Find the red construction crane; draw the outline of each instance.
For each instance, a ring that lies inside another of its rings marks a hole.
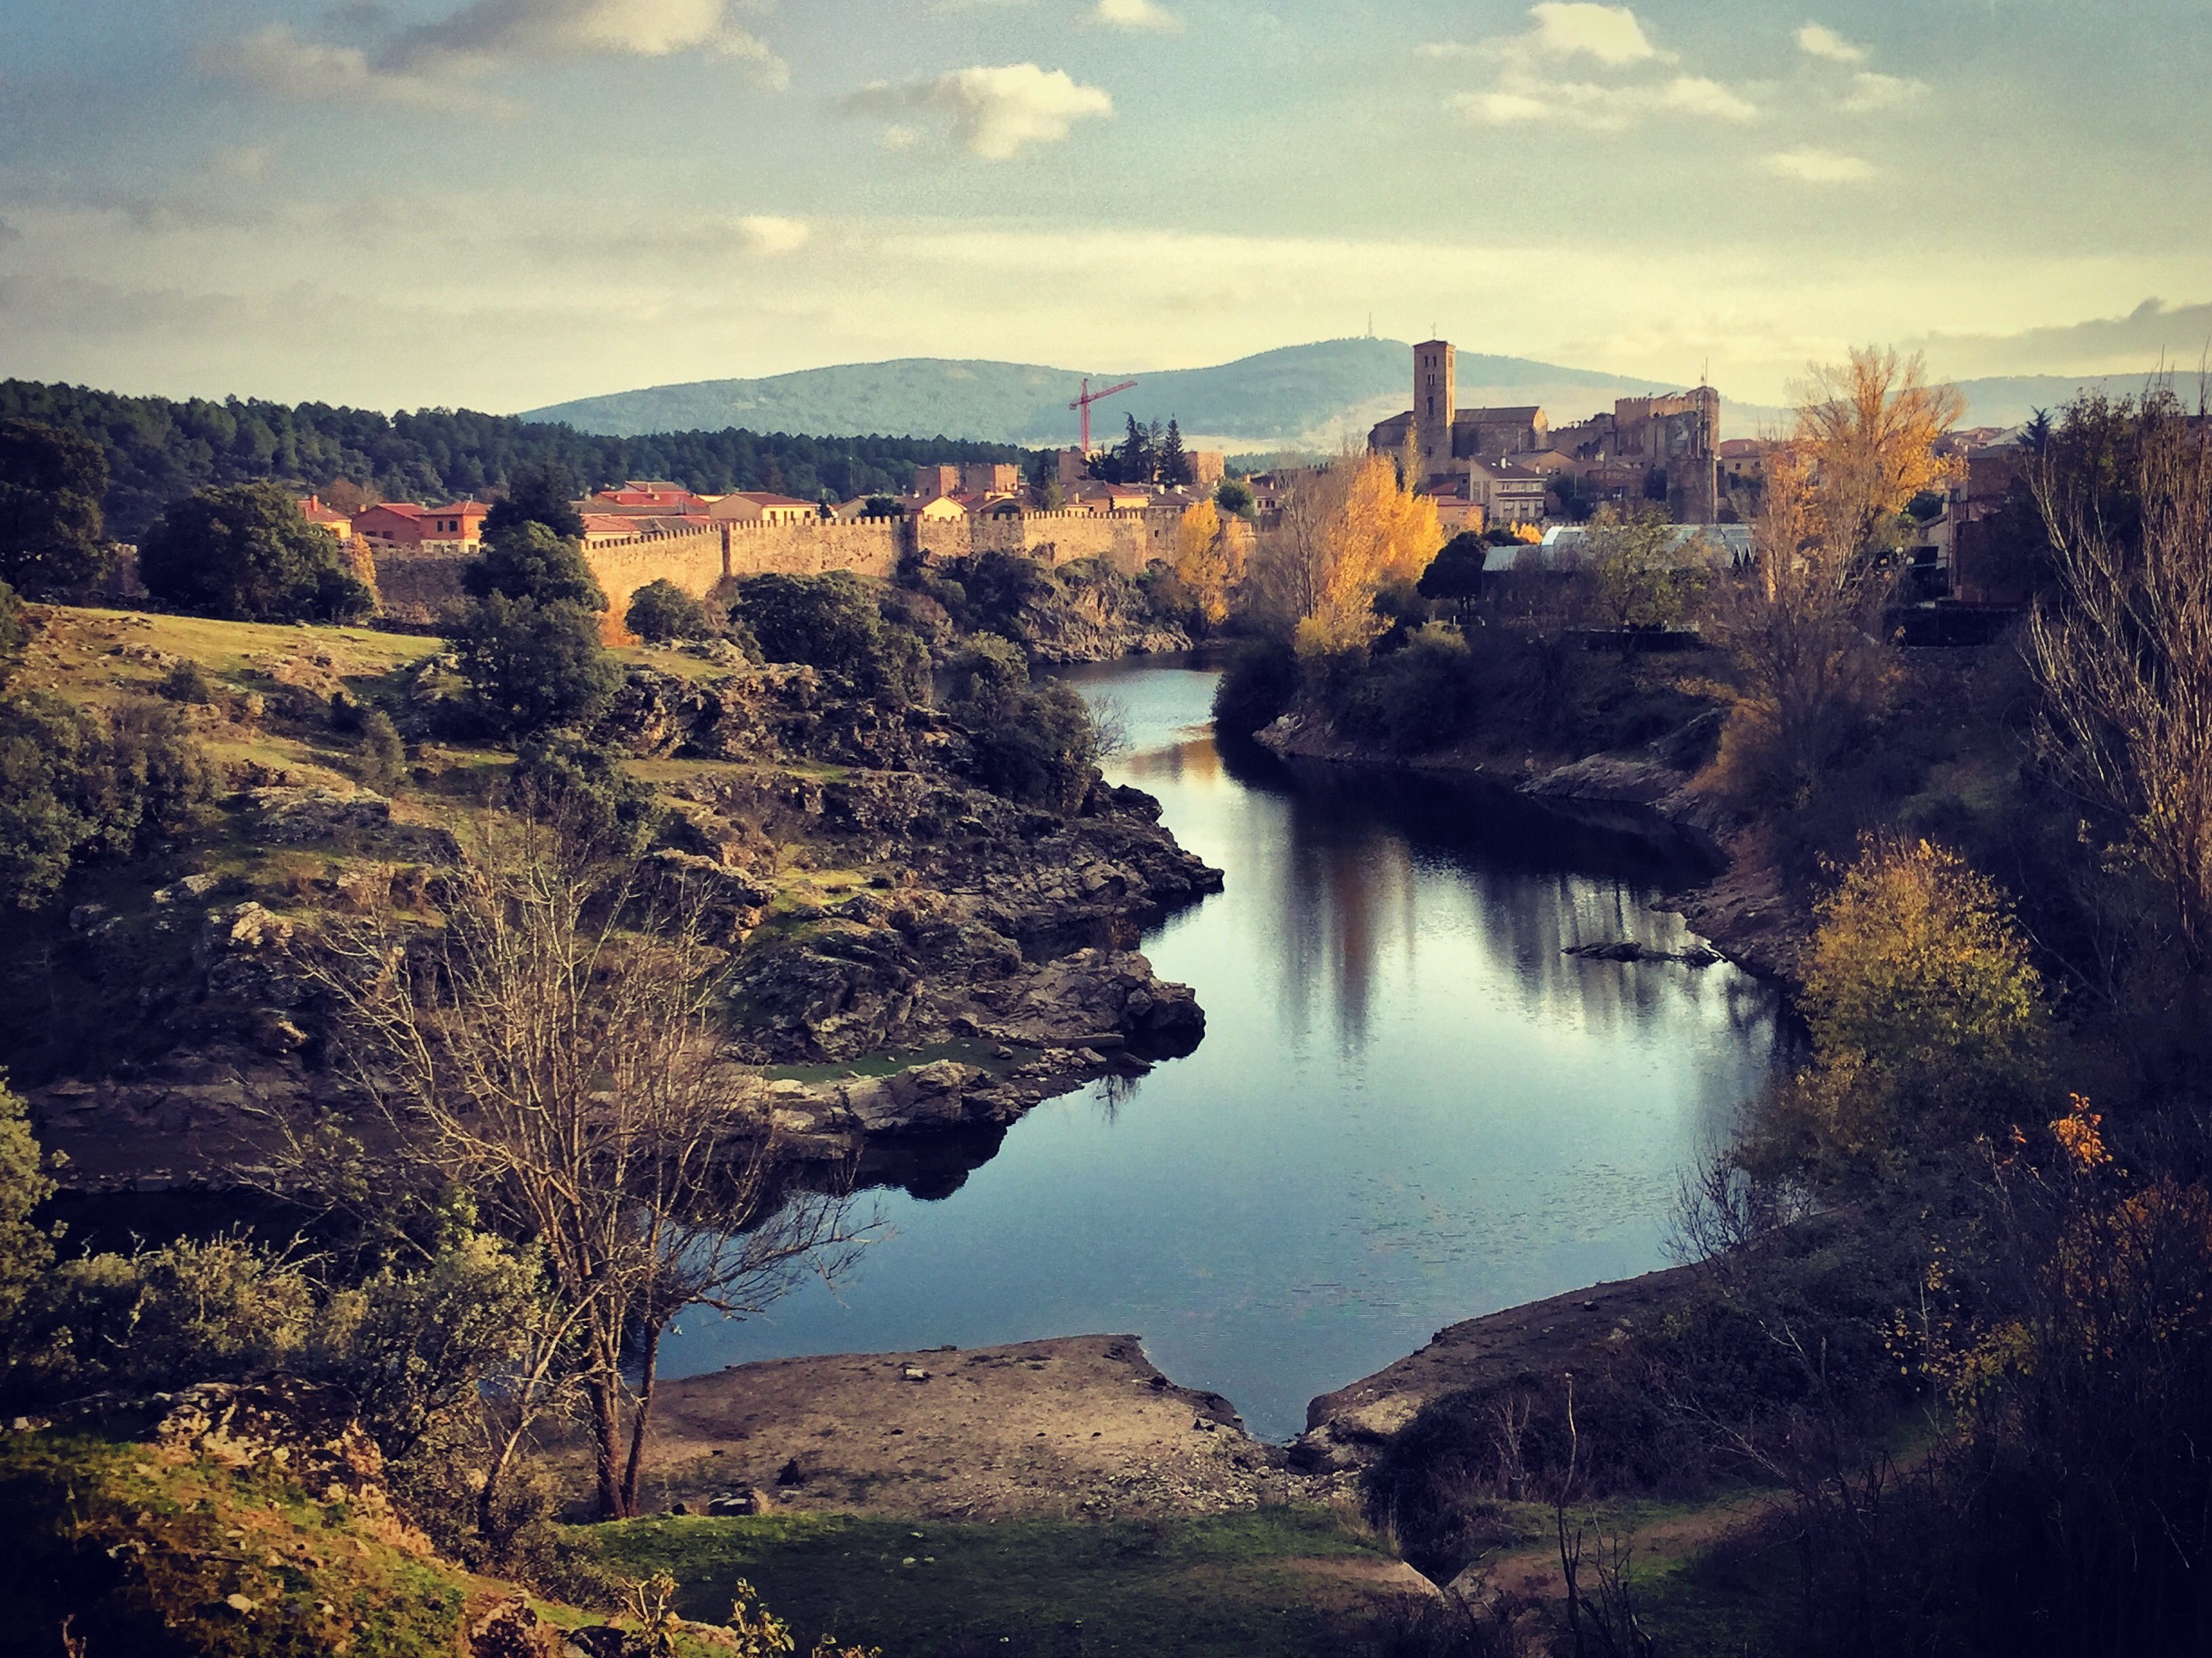
[[[1081,418],[1081,451],[1086,456],[1091,452],[1091,405],[1133,388],[1137,382],[1130,381],[1094,393],[1090,390],[1088,378],[1083,380],[1081,394],[1068,405],[1072,411],[1079,411]]]

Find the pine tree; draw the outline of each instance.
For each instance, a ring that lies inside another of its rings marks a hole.
[[[1183,445],[1176,419],[1171,417],[1158,449],[1157,463],[1158,482],[1171,486],[1188,485],[1194,479],[1192,464]]]

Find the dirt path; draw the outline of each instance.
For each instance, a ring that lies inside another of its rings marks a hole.
[[[773,1360],[660,1386],[649,1506],[683,1503],[696,1511],[714,1496],[754,1490],[773,1506],[904,1517],[1112,1517],[1206,1513],[1255,1508],[1264,1502],[1327,1501],[1336,1482],[1289,1471],[1283,1451],[1248,1436],[1226,1399],[1174,1386],[1147,1361],[1135,1336],[1091,1335],[982,1349]],[[585,1471],[580,1446],[560,1452],[576,1475]]]

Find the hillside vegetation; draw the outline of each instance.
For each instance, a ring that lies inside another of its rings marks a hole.
[[[699,491],[771,490],[808,499],[906,491],[917,464],[1026,460],[1012,445],[924,437],[817,437],[738,428],[725,421],[717,430],[657,428],[658,436],[631,439],[599,436],[524,418],[434,408],[391,414],[316,403],[292,405],[251,399],[180,400],[16,380],[0,381],[0,419],[22,417],[85,435],[103,450],[110,478],[104,504],[110,534],[136,542],[163,509],[199,487],[269,480],[319,491],[343,479],[387,499],[438,501],[498,494],[522,467],[558,464],[586,489],[634,478],[672,479]]]

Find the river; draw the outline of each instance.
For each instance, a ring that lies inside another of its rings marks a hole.
[[[1662,1265],[1679,1173],[1718,1139],[1781,1059],[1778,995],[1735,967],[1591,962],[1564,955],[1567,946],[1632,938],[1667,949],[1690,942],[1679,920],[1650,906],[1694,872],[1638,840],[1576,826],[1498,790],[1400,774],[1292,766],[1218,748],[1206,725],[1214,674],[1174,660],[1104,664],[1067,674],[1088,697],[1114,700],[1130,740],[1108,775],[1152,792],[1182,844],[1226,872],[1226,890],[1155,928],[1143,944],[1162,976],[1194,985],[1209,1021],[1194,1055],[1042,1105],[981,1149],[950,1148],[934,1173],[872,1193],[890,1230],[835,1289],[811,1280],[762,1317],[739,1323],[691,1314],[663,1349],[670,1375],[784,1356],[988,1344],[1083,1332],[1137,1332],[1155,1363],[1181,1383],[1226,1393],[1257,1435],[1281,1439],[1303,1429],[1306,1401],[1420,1347],[1443,1324]]]

